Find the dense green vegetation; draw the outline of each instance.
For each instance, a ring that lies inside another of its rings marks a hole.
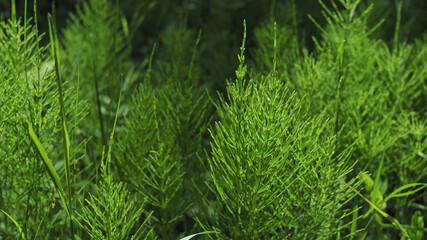
[[[70,0],[55,3],[0,0],[0,34],[0,239],[217,239],[425,239],[427,208],[427,58],[426,5],[424,1],[382,0],[281,1],[229,0],[204,1]]]

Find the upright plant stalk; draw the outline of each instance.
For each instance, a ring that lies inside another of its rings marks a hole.
[[[105,133],[105,129],[104,124],[103,117],[101,109],[100,95],[99,91],[98,80],[96,72],[96,64],[94,58],[93,59],[92,65],[93,73],[93,79],[94,79],[96,95],[97,103],[98,116],[100,123],[100,129],[102,141],[104,146],[108,145],[107,144]]]
[[[119,0],[116,0],[115,6],[114,21],[114,25],[113,23],[114,28],[113,45],[113,56],[117,56],[119,51],[118,43],[118,32],[120,20],[119,11]],[[116,57],[113,57],[112,66],[114,67],[110,68],[109,67],[110,75],[111,77],[109,82],[110,86],[115,86],[115,82],[117,74],[119,74],[121,67],[119,66],[120,62],[119,61],[118,62]],[[107,129],[104,129],[105,133],[106,134],[107,134],[110,123],[109,118],[107,118]],[[108,113],[112,112],[113,104],[109,104],[108,107]],[[108,92],[109,97],[110,96],[114,96],[112,92]],[[122,88],[122,85],[120,85],[120,89],[119,90],[121,95]],[[115,88],[111,89],[110,87],[109,90],[115,91],[117,89]],[[107,137],[105,134],[105,138]]]
[[[236,77],[238,81],[239,84],[243,84],[243,80],[245,75],[247,71],[247,66],[244,65],[245,57],[244,53],[245,49],[246,35],[246,20],[244,20],[243,23],[244,27],[243,38],[242,46],[240,48],[240,55],[238,55],[239,65],[238,70],[236,70]]]
[[[27,4],[27,0],[25,0],[24,3],[24,45],[25,53],[27,50]],[[26,209],[25,218],[26,220],[24,224],[24,232],[27,233],[28,221],[28,217],[30,210],[30,202],[32,191],[29,191],[28,194]],[[24,64],[25,76],[24,74],[26,84],[28,89],[29,89],[28,72],[27,66],[27,62],[25,62]],[[33,169],[37,169],[37,160],[33,162],[34,164]],[[30,109],[30,103],[28,100],[28,106]],[[29,56],[25,56],[26,58]]]
[[[395,30],[394,35],[394,43],[393,41],[394,47],[394,51],[397,51],[398,49],[398,37],[400,29],[401,18],[402,4],[403,4],[401,0],[395,0],[396,4],[396,10],[397,14]]]
[[[32,33],[34,32],[30,32],[30,37],[28,34],[29,21],[27,18],[27,13],[28,1],[26,0],[24,2],[24,22],[22,34],[23,34],[23,54],[26,59],[30,59],[34,56],[37,62],[36,66],[37,72],[37,82],[40,83],[40,66],[38,65],[40,58],[39,38],[37,26],[37,14],[35,10],[35,24],[36,28],[35,35],[37,50],[34,54],[28,51],[28,48],[31,48],[31,42],[29,47],[28,45],[29,41],[33,38]],[[32,179],[31,180],[32,187],[27,193],[26,209],[24,218],[25,220],[23,224],[23,233],[28,234],[28,226],[30,222],[30,216],[32,211],[31,204],[31,199],[38,199],[38,191],[34,189],[36,189],[37,180],[36,179],[38,174],[39,166],[37,159],[33,160],[35,161],[31,161],[32,166],[29,166],[30,169],[34,169],[36,171],[31,172]],[[23,64],[25,84],[27,89],[30,89],[30,85],[29,74],[30,69],[27,61],[24,61]],[[16,8],[15,1],[12,1],[12,21],[18,23],[16,16]],[[31,103],[32,99],[28,98],[26,102],[28,109],[31,109]],[[29,118],[31,122],[35,122],[35,118],[33,114],[29,114]],[[39,134],[39,124],[37,124],[37,134]],[[37,208],[38,202],[37,200],[35,203],[35,208]],[[19,24],[15,27],[19,28]],[[36,1],[33,2],[36,4]]]
[[[112,24],[113,30],[113,44],[112,42],[113,50],[113,56],[117,55],[119,51],[118,42],[119,44],[118,37],[118,32],[120,20],[119,11],[119,0],[115,0],[115,9],[113,17],[115,22]],[[102,130],[101,129],[102,138],[104,146],[107,146],[107,133],[109,130],[110,123],[110,119],[108,116],[105,120],[105,123],[103,123],[104,119],[102,117],[101,108],[101,103],[99,98],[98,87],[96,87],[97,94],[98,108],[98,113],[100,118],[100,122]],[[116,75],[121,69],[119,65],[121,63],[114,57],[113,57],[112,62],[112,67],[108,69],[109,73],[109,78],[107,82],[110,86],[116,86],[114,81],[117,75]],[[116,88],[108,88],[109,91],[106,93],[110,96],[114,96],[112,92],[116,90]],[[107,110],[108,115],[112,112],[113,104],[109,104]],[[93,62],[94,68],[94,74],[96,74],[95,62]],[[120,92],[122,86],[120,84]]]
[[[60,110],[62,122],[62,130],[63,136],[65,164],[66,166],[65,172],[67,189],[68,194],[67,195],[70,214],[69,213],[70,219],[72,239],[74,239],[75,235],[73,217],[72,198],[72,194],[70,180],[70,145],[67,127],[66,122],[66,117],[63,97],[62,82],[60,71],[60,66],[59,43],[56,31],[55,21],[50,14],[48,16],[49,32],[51,47],[52,54],[54,58],[55,62],[55,71],[57,79],[58,88],[59,94]]]
[[[12,20],[16,21],[17,20],[16,17],[16,7],[15,0],[12,0],[11,3],[11,16]]]
[[[188,73],[188,78],[191,82],[192,76],[192,70],[194,66],[194,61],[198,46],[201,38],[202,30],[200,30],[195,44],[195,49],[194,49],[190,63],[190,65]]]
[[[274,44],[273,42],[274,49],[273,66],[273,75],[275,78],[277,74],[276,73],[277,57],[277,25],[275,21],[274,23]]]
[[[347,40],[343,40],[340,45],[338,49],[339,70],[338,75],[337,95],[336,100],[335,127],[334,132],[336,136],[335,148],[336,152],[338,150],[339,142],[339,114],[341,106],[341,98],[340,96],[342,88],[343,76],[343,63],[344,53],[345,41]]]
[[[156,48],[157,44],[155,42],[151,52],[148,65],[148,68],[143,80],[144,83],[149,83],[151,79],[152,66],[152,62],[153,58]]]

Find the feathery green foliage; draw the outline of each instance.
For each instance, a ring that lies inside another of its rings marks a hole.
[[[152,214],[150,212],[144,221],[138,226],[137,224],[144,210],[145,200],[141,204],[136,202],[122,182],[114,183],[110,170],[112,146],[110,144],[106,156],[104,154],[101,164],[101,174],[102,180],[95,186],[96,192],[96,196],[89,193],[89,197],[85,201],[87,205],[83,205],[82,210],[82,215],[78,214],[82,219],[79,223],[83,229],[87,232],[91,239],[107,239],[111,240],[122,239],[142,239],[143,235],[145,239],[154,239],[152,230],[147,230],[146,223]],[[118,110],[109,143],[113,145],[115,127],[116,125]]]
[[[424,114],[415,112],[423,101],[423,85],[425,85],[425,64],[417,64],[423,53],[414,51],[412,46],[396,45],[391,49],[383,41],[370,38],[371,34],[381,25],[382,21],[372,28],[367,27],[368,18],[373,5],[364,10],[358,10],[358,1],[340,1],[345,8],[340,12],[334,3],[334,9],[330,9],[320,1],[325,11],[325,17],[330,25],[325,29],[314,21],[322,32],[324,41],[317,43],[317,56],[306,56],[301,65],[296,67],[297,75],[292,86],[302,95],[306,97],[310,111],[319,112],[326,111],[328,116],[336,116],[340,139],[338,149],[344,149],[351,145],[354,145],[353,161],[357,161],[356,167],[357,171],[367,171],[375,175],[375,186],[367,192],[382,211],[389,205],[383,200],[386,192],[411,183],[425,182],[425,158],[422,157],[425,150],[423,131],[419,124]],[[406,211],[394,209],[400,214],[399,218],[408,224],[412,215]],[[380,217],[376,216],[377,220],[373,227],[379,235],[385,226]],[[338,58],[340,42],[346,42],[344,56],[341,65]],[[401,203],[393,206],[408,206],[403,199]],[[366,221],[367,225],[360,227],[370,228],[372,221]],[[335,98],[339,104],[339,110],[333,103]],[[369,212],[375,212],[369,211],[362,218],[368,220]],[[337,100],[336,88],[341,90]],[[418,136],[414,138],[414,129]]]
[[[171,60],[167,59],[160,61],[158,71],[151,69],[151,64],[154,48],[150,60],[150,67],[145,79],[136,91],[129,106],[130,112],[125,125],[120,143],[120,155],[118,164],[126,180],[130,182],[134,188],[148,198],[149,206],[154,209],[153,218],[156,222],[156,233],[163,239],[168,239],[177,234],[174,226],[183,224],[184,214],[191,217],[200,212],[201,202],[198,196],[198,189],[192,184],[197,183],[206,176],[206,171],[200,161],[199,156],[203,154],[203,147],[202,136],[207,130],[210,119],[209,101],[204,92],[197,85],[196,67],[194,65],[194,58],[195,52],[191,55],[181,51],[186,48],[172,48],[172,44],[177,45],[188,45],[190,33],[184,31],[172,34],[184,34],[183,37],[173,36],[167,39],[177,39],[178,41],[169,42],[165,41],[164,45],[169,53]],[[200,39],[200,34],[196,42],[196,48]],[[190,230],[196,227],[189,225]],[[185,64],[186,59],[191,64]]]
[[[95,142],[91,144],[98,146],[99,152],[89,152],[89,154],[95,154],[94,158],[99,155],[103,145],[107,145],[107,138],[106,133],[111,130],[121,85],[120,86],[121,74],[125,75],[127,90],[130,92],[133,78],[133,73],[126,59],[129,55],[129,52],[125,45],[126,42],[124,38],[118,3],[117,0],[117,5],[107,0],[92,0],[84,2],[78,6],[75,14],[71,14],[68,26],[63,32],[62,51],[62,60],[64,68],[64,78],[74,82],[79,78],[80,88],[80,95],[91,104],[90,113],[85,122],[84,129],[88,136],[93,137]]]
[[[427,197],[427,117],[426,113],[427,81],[427,35],[422,24],[427,7],[422,0],[395,0],[391,6],[389,0],[269,1],[221,0],[211,1],[62,0],[51,6],[51,2],[33,1],[33,12],[27,1],[0,1],[0,239],[7,239],[363,239],[424,239],[426,235]],[[243,43],[239,49],[244,18]]]
[[[347,164],[349,151],[339,155],[334,154],[334,137],[327,127],[331,122],[321,117],[311,117],[301,111],[301,101],[287,89],[283,79],[268,75],[245,80],[246,65],[244,66],[244,42],[239,56],[240,66],[236,73],[237,80],[227,87],[228,103],[221,97],[221,104],[218,109],[222,122],[217,122],[212,132],[213,145],[212,156],[209,160],[213,184],[210,188],[217,200],[212,227],[221,233],[220,239],[258,239],[262,238],[277,239],[293,238],[328,239],[339,231],[338,221],[344,212],[340,209],[352,194],[342,182],[351,170],[351,165]]]
[[[59,103],[57,87],[55,80],[53,59],[39,43],[41,38],[36,27],[32,26],[28,19],[21,20],[11,19],[8,23],[2,22],[0,33],[1,68],[3,73],[1,81],[1,127],[1,149],[0,154],[2,161],[0,173],[1,179],[1,209],[16,209],[9,215],[22,225],[22,233],[29,238],[35,238],[39,232],[48,232],[56,225],[62,226],[66,224],[64,212],[59,211],[55,206],[58,198],[56,186],[51,182],[49,176],[50,172],[43,167],[44,162],[39,154],[39,149],[45,149],[45,156],[49,156],[52,171],[65,163],[64,154],[63,141],[59,136],[62,127],[59,113],[61,109],[67,109],[62,116],[74,122],[73,126],[68,127],[67,131],[74,133],[77,125],[85,115],[87,105],[79,100],[72,87],[66,82],[62,84],[68,88],[61,93],[65,99],[61,107]],[[18,236],[9,219],[5,218],[1,220],[3,224],[2,235],[6,238],[14,238]],[[28,130],[29,124],[31,128],[31,138],[39,140],[37,148],[32,143]],[[81,144],[72,150],[73,156],[77,156],[81,149]],[[59,235],[64,234],[63,230],[52,231]],[[67,184],[67,191],[71,191],[71,187]],[[70,110],[78,107],[78,112]],[[64,169],[60,169],[61,175]],[[68,193],[65,199],[69,199]]]
[[[170,238],[174,227],[170,226],[175,224],[185,208],[182,201],[180,201],[180,196],[182,189],[183,173],[181,164],[179,158],[176,140],[172,121],[169,117],[171,112],[169,109],[171,104],[147,83],[143,83],[135,93],[130,104],[130,113],[128,117],[119,146],[120,155],[118,164],[126,180],[132,185],[132,189],[140,192],[146,198],[150,206],[154,211],[152,218],[157,222],[156,233],[164,239]]]

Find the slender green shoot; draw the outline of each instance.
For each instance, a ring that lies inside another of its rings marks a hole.
[[[17,20],[16,17],[16,7],[15,0],[12,0],[11,3],[11,16],[12,20],[16,21]]]
[[[403,4],[401,0],[396,0],[396,9],[397,15],[395,29],[394,36],[394,40],[393,45],[394,43],[394,51],[397,51],[398,49],[398,37],[400,29],[401,19],[402,6]]]
[[[273,42],[274,49],[273,66],[273,75],[275,78],[277,74],[276,73],[277,69],[276,71],[277,59],[277,25],[275,21],[274,23],[274,44]]]
[[[50,158],[48,157],[47,153],[43,147],[37,136],[34,131],[30,123],[28,123],[28,131],[30,136],[40,155],[47,170],[47,171],[51,178],[57,190],[61,200],[68,215],[71,217],[71,213],[69,210],[67,202],[64,197],[64,191],[58,175],[55,169],[54,168]]]
[[[382,201],[387,202],[390,198],[406,197],[410,195],[414,194],[422,190],[427,187],[427,183],[410,183],[412,184],[407,184],[398,188],[395,190]],[[419,187],[413,190],[401,193],[402,191],[418,186],[420,186]]]
[[[57,34],[56,29],[55,19],[49,13],[48,18],[50,43],[51,47],[51,52],[53,57],[55,61],[55,71],[57,80],[59,95],[60,109],[62,124],[63,141],[64,147],[65,173],[69,204],[72,236],[74,240],[74,225],[73,221],[72,194],[70,180],[71,176],[70,171],[70,143],[69,138],[66,121],[66,116],[64,104],[61,73],[60,71],[61,67],[60,63],[59,42]]]
[[[365,201],[373,208],[385,218],[389,220],[392,224],[394,226],[399,230],[403,233],[402,234],[410,240],[412,239],[410,237],[404,228],[402,226],[397,219],[391,216],[387,213],[382,210],[368,199],[364,196],[358,191],[350,185],[348,185],[343,181],[341,181],[345,184],[353,191],[358,195]]]
[[[238,55],[239,65],[238,69],[236,71],[236,76],[240,83],[243,80],[247,71],[247,66],[244,65],[245,59],[245,54],[244,56],[246,37],[246,20],[244,20],[243,23],[244,29],[243,36],[243,40],[242,45],[240,48],[241,53]]]
[[[155,51],[156,47],[156,43],[155,43],[152,49],[150,56],[149,62],[148,69],[144,77],[144,82],[149,82],[151,78],[152,66],[152,61]]]
[[[335,130],[335,134],[337,135],[335,148],[337,151],[339,144],[339,117],[341,105],[341,95],[343,80],[343,68],[344,56],[345,44],[346,40],[343,40],[340,45],[338,49],[339,70],[338,75],[338,81],[337,90],[336,101]]]
[[[189,69],[188,74],[188,79],[192,79],[192,70],[194,65],[194,61],[198,46],[201,38],[202,30],[199,30],[199,33],[196,41],[195,48],[193,52],[191,60]]]
[[[4,211],[5,210],[0,209],[0,211],[12,221],[18,229],[18,230],[21,235],[22,239],[26,240],[26,237],[22,229],[19,224],[14,218]]]

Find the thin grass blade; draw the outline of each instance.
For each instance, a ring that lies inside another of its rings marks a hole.
[[[69,216],[71,216],[68,207],[67,203],[64,197],[64,191],[60,181],[60,179],[55,169],[54,168],[52,163],[46,152],[35,133],[30,123],[28,123],[28,128],[29,134],[33,142],[42,158],[44,164],[51,178],[54,183],[66,211]]]
[[[407,184],[403,186],[400,187],[387,196],[384,200],[384,202],[387,202],[389,199],[399,197],[403,197],[408,196],[417,192],[427,187],[427,183],[410,183],[412,184]],[[401,193],[399,193],[405,190],[416,186],[420,186],[420,187],[414,190]]]
[[[22,239],[26,240],[26,238],[24,232],[23,233],[22,229],[18,223],[14,218],[4,211],[5,210],[0,209],[0,211],[8,217],[15,225],[18,229],[19,233],[20,232]]]
[[[384,217],[390,221],[396,228],[400,230],[405,237],[407,237],[407,239],[412,240],[406,231],[399,222],[398,220],[391,216],[387,213],[383,211],[368,199],[365,197],[358,191],[354,188],[352,186],[348,185],[348,187],[358,195],[365,201],[374,209]]]
[[[203,232],[191,235],[180,239],[181,240],[188,240],[198,235],[210,234],[217,233],[219,232],[211,231],[206,231],[204,232]]]

